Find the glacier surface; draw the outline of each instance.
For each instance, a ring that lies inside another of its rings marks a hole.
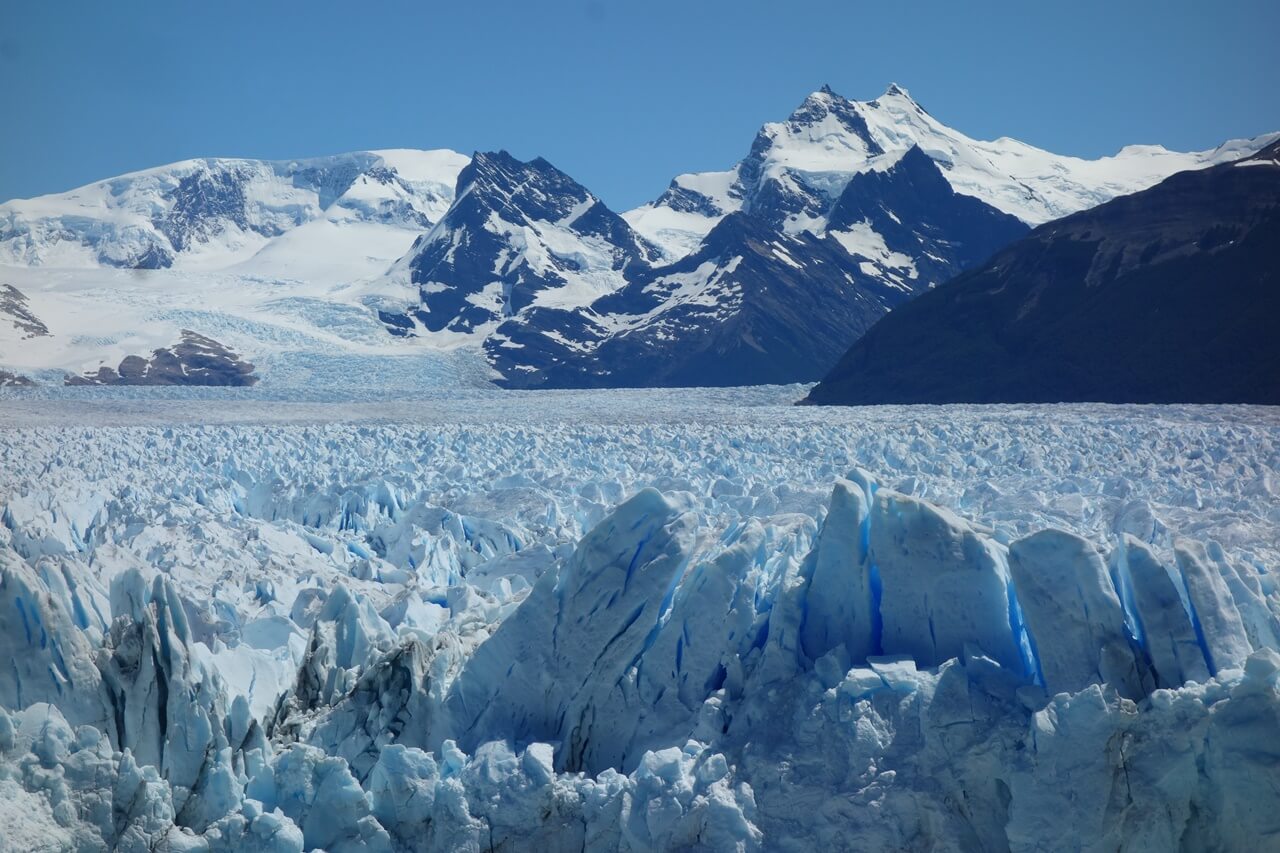
[[[803,388],[503,394],[478,390],[413,401],[282,399],[258,403],[237,392],[4,393],[0,411],[0,850],[813,850],[1272,849],[1280,844],[1280,605],[1280,415],[1266,408],[1073,406],[792,408]]]

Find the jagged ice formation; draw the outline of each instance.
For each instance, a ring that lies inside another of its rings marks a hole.
[[[1060,407],[839,410],[744,406],[724,394],[676,400],[659,395],[564,396],[476,427],[444,414],[388,423],[196,426],[8,427],[0,451],[0,649],[0,838],[12,849],[330,850],[786,849],[1266,849],[1280,841],[1280,662],[1275,581],[1280,423],[1261,409]]]

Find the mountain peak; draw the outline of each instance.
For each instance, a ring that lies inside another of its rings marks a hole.
[[[494,152],[475,152],[470,163],[458,176],[457,195],[478,182],[504,196],[508,194],[520,197],[524,203],[542,207],[555,197],[570,205],[589,197],[589,192],[569,176],[541,157],[524,162],[504,149]]]
[[[824,83],[819,89],[808,95],[792,115],[812,113],[816,111],[821,112],[827,112],[842,105],[850,103],[847,99],[832,89],[830,85]]]
[[[515,157],[503,148],[496,151],[474,151],[470,160],[473,164],[486,165],[502,165],[507,167],[522,165],[522,161]]]
[[[837,93],[828,85],[824,84],[820,89],[807,96],[804,100],[788,118],[786,124],[794,126],[807,126],[822,120],[825,116],[834,115],[845,124],[849,124],[856,111],[855,103]],[[856,119],[852,119],[853,125],[858,123]]]
[[[902,97],[908,99],[912,99],[909,93],[906,89],[895,82],[891,82],[882,97]]]

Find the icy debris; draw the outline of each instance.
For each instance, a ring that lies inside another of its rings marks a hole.
[[[339,583],[325,599],[311,626],[310,638],[292,689],[281,698],[272,721],[273,736],[295,738],[306,715],[319,708],[334,704],[349,694],[359,679],[362,671],[394,643],[394,633],[369,600],[353,598],[345,585]]]
[[[1060,696],[1033,717],[1031,761],[1014,774],[1008,831],[1013,849],[1046,849],[1060,846],[1065,838],[1089,839],[1086,849],[1267,849],[1280,840],[1280,820],[1274,807],[1261,807],[1263,789],[1274,790],[1280,746],[1275,736],[1280,710],[1276,673],[1280,657],[1270,649],[1256,652],[1245,662],[1245,671],[1233,670],[1215,681],[1177,691],[1157,691],[1149,704],[1138,706],[1121,699],[1107,698],[1097,685],[1074,696]],[[1078,779],[1106,779],[1109,785],[1079,785]]]
[[[294,744],[285,750],[248,784],[247,795],[262,802],[264,808],[279,809],[301,829],[306,850],[321,849],[345,853],[391,851],[389,836],[372,815],[370,799],[351,775],[346,762],[340,758],[327,756],[317,748]]]
[[[206,851],[214,853],[248,850],[266,853],[302,853],[304,840],[295,826],[280,812],[266,812],[253,800],[224,804],[229,810],[199,833],[181,824],[174,798],[176,791],[154,766],[141,766],[130,750],[116,751],[101,732],[90,725],[72,728],[54,705],[35,704],[11,714],[0,707],[0,791],[5,794],[0,842],[5,850],[59,849],[89,851],[108,849]]]

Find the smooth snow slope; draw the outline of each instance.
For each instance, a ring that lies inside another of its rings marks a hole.
[[[37,337],[22,333],[0,307],[0,360],[9,371],[58,386],[66,374],[79,375],[174,344],[186,328],[211,337],[258,365],[267,381],[308,387],[308,373],[298,362],[350,359],[353,375],[332,377],[347,387],[365,387],[370,377],[361,360],[377,359],[383,372],[402,375],[407,360],[423,374],[419,386],[459,385],[452,355],[404,347],[377,320],[376,308],[417,300],[417,290],[378,280],[452,204],[457,175],[470,159],[455,152],[394,149],[291,161],[214,158],[185,161],[114,178],[64,193],[0,203],[0,283],[17,289],[47,330]],[[485,375],[483,365],[469,372]]]
[[[22,291],[32,312],[48,329],[47,335],[22,336],[0,317],[0,346],[5,347],[5,367],[51,387],[61,385],[65,376],[92,372],[102,365],[114,367],[127,355],[146,354],[177,341],[183,329],[194,329],[234,350],[259,368],[263,386],[285,387],[301,392],[325,390],[357,396],[370,393],[405,394],[485,382],[491,371],[478,353],[414,346],[388,334],[372,308],[396,297],[387,287],[371,288],[363,282],[336,283],[322,279],[278,279],[222,271],[198,272],[0,268],[0,279]]]
[[[1272,410],[1243,407],[962,407],[817,410],[784,405],[802,390],[506,395],[478,391],[411,404],[201,402],[190,398],[140,406],[118,391],[110,405],[11,393],[0,404],[0,653],[0,836],[11,847],[227,850],[892,849],[1266,849],[1280,839],[1278,604],[1280,424]]]
[[[376,274],[405,251],[415,235],[438,220],[452,202],[456,177],[469,159],[453,151],[393,149],[289,161],[218,158],[192,159],[120,176],[66,192],[0,203],[0,264],[69,268],[223,269],[239,262],[246,271],[275,276],[290,269],[273,247],[283,237],[332,261],[354,262],[341,247],[328,242],[340,231],[328,226],[359,224],[381,226],[363,230],[363,242],[370,241],[362,275]]]

